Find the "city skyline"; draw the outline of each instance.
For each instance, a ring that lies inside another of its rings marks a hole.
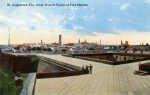
[[[81,1],[81,0],[72,1],[68,2],[67,0],[60,1],[58,0],[54,1],[40,0],[33,1],[25,0],[24,2],[20,1],[12,0],[8,2],[11,4],[32,3],[34,4],[39,3],[73,3],[71,4],[80,3],[85,3],[89,5],[82,7],[74,6],[76,7],[71,6],[67,7],[39,7],[35,6],[31,7],[23,7],[7,6],[8,1],[1,1],[0,8],[0,35],[2,35],[0,38],[0,44],[8,44],[8,40],[9,26],[10,28],[10,36],[11,44],[34,43],[38,43],[42,40],[47,43],[58,42],[58,36],[60,33],[63,37],[62,42],[67,43],[71,42],[73,43],[77,43],[79,39],[83,42],[86,38],[88,42],[99,42],[100,38],[102,40],[102,44],[120,44],[121,40],[125,41],[129,41],[129,44],[143,44],[150,43],[149,34],[150,36],[150,12],[149,14],[150,6],[150,0],[140,0],[142,1],[134,0],[128,0],[124,1],[118,0],[110,0],[106,1],[100,0],[91,1],[89,0],[85,0]]]

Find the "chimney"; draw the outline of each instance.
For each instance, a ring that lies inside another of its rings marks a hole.
[[[78,42],[79,44],[80,42],[80,38]]]
[[[101,44],[101,38],[100,40],[100,46]]]
[[[41,44],[43,44],[42,40],[41,39]]]
[[[63,45],[62,44],[62,37],[63,36],[59,35],[59,46]]]

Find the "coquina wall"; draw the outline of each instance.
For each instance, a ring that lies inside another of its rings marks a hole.
[[[1,66],[8,69],[13,72],[18,72],[19,71],[23,73],[25,73],[36,72],[37,70],[38,60],[33,62],[31,60],[32,57],[36,57],[31,55],[25,56],[20,56],[22,55],[17,56],[9,54],[3,53],[4,54],[0,54],[0,66]]]
[[[143,59],[145,57],[138,57],[136,56],[137,57],[133,56],[120,55],[113,55],[114,61],[121,61],[134,60]]]

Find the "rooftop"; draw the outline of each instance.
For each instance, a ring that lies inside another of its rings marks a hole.
[[[36,84],[35,91],[35,95],[146,95],[150,94],[149,89],[150,91],[150,76],[141,76],[135,75],[132,73],[136,70],[138,70],[138,66],[139,62],[135,62],[133,63],[120,65],[114,66],[113,65],[101,64],[100,62],[96,62],[79,59],[69,57],[65,57],[60,55],[48,55],[38,54],[41,56],[54,59],[60,61],[70,64],[82,67],[83,66],[92,64],[93,66],[93,74],[82,75],[78,76],[65,77],[57,78],[51,78],[37,79]],[[146,61],[141,61],[141,63],[149,62],[150,60]]]

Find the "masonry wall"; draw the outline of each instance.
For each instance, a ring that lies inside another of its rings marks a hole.
[[[98,59],[103,60],[107,60],[112,61],[113,58],[112,55],[100,55],[98,56],[86,56],[88,57]]]
[[[65,71],[69,71],[69,70],[61,67],[53,64],[50,62],[50,63],[42,60],[40,59],[38,68],[38,72],[54,72]]]
[[[38,61],[33,62],[32,63],[31,58],[35,56],[18,56],[7,54],[3,54],[5,53],[1,54],[0,55],[0,66],[4,67],[4,68],[8,69],[13,72],[18,72],[19,71],[23,73],[37,72],[35,71],[37,71],[37,67]]]
[[[118,55],[113,55],[113,57],[117,60],[115,61],[120,61],[133,60],[143,59],[145,57],[138,57],[130,56]]]
[[[84,73],[82,70],[77,70],[75,71],[67,71],[53,72],[46,72],[48,73],[44,72],[40,72],[36,74],[38,75],[35,77],[40,78],[46,78],[59,77],[72,76],[85,74]]]

